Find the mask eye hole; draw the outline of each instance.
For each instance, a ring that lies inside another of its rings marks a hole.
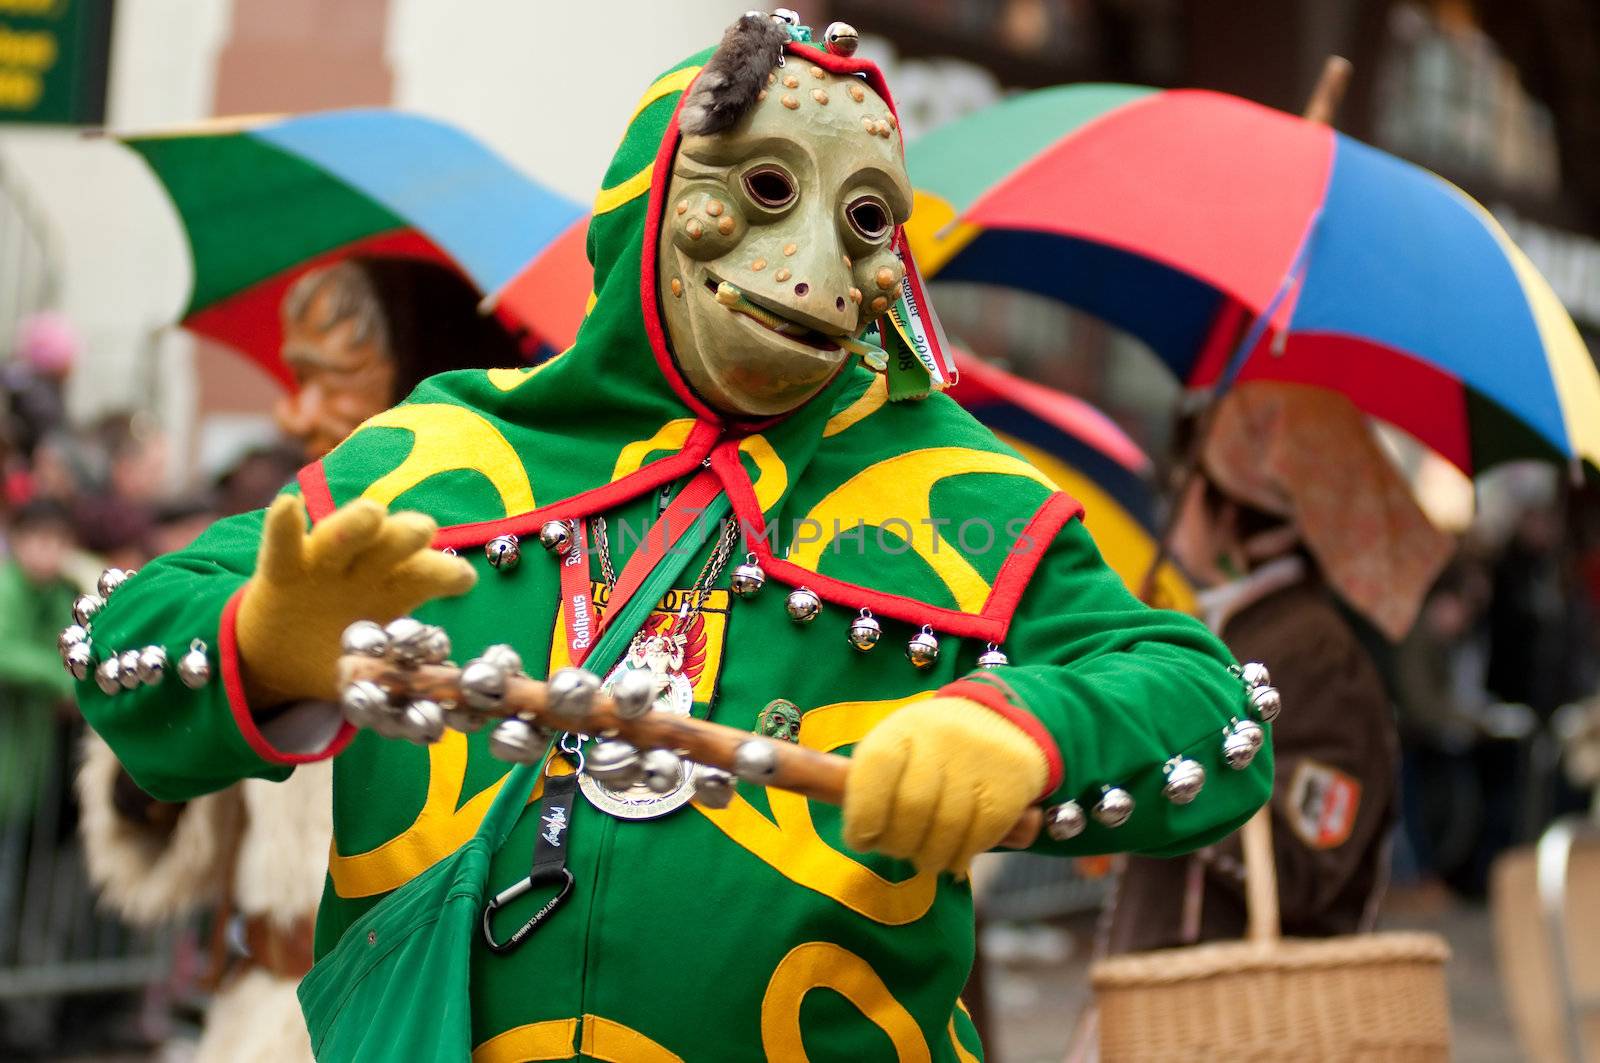
[[[775,210],[787,207],[795,200],[797,193],[793,180],[782,170],[771,166],[757,168],[745,174],[743,178],[744,187],[753,202],[764,208]]]
[[[891,227],[891,219],[887,207],[878,199],[868,196],[863,196],[851,202],[846,209],[846,216],[853,230],[861,237],[870,242],[882,240],[888,233]]]

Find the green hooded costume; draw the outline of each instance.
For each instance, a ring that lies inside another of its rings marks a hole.
[[[1193,619],[1143,607],[1102,563],[1071,501],[946,397],[888,403],[882,378],[853,363],[792,415],[753,425],[730,422],[689,390],[666,343],[656,292],[657,238],[676,146],[679,102],[709,51],[665,73],[646,92],[606,175],[588,235],[597,298],[573,348],[537,369],[456,372],[433,378],[300,475],[297,486],[314,521],[358,497],[428,513],[442,526],[435,546],[456,549],[481,569],[470,594],[428,604],[417,616],[448,631],[460,656],[509,642],[536,678],[565,663],[556,562],[542,555],[494,568],[482,549],[495,536],[533,537],[547,520],[607,516],[618,570],[640,545],[620,528],[651,525],[664,492],[710,481],[753,535],[745,545],[769,579],[765,592],[736,600],[722,577],[690,630],[684,669],[699,716],[754,730],[762,707],[781,697],[803,709],[800,743],[844,754],[890,711],[943,690],[991,705],[1036,739],[1051,766],[1046,802],[1094,807],[1108,787],[1124,789],[1136,807],[1122,826],[1092,821],[1073,839],[1036,845],[1058,855],[1184,852],[1227,835],[1267,798],[1272,770],[1268,752],[1237,771],[1221,755],[1230,724],[1252,713],[1228,652]],[[496,955],[477,942],[469,962],[474,1060],[975,1060],[982,1051],[957,999],[973,959],[973,903],[968,882],[842,845],[839,809],[743,783],[725,810],[690,805],[660,819],[620,821],[579,800],[570,825],[571,898],[513,953]],[[259,512],[220,522],[187,550],[155,560],[118,590],[93,621],[95,661],[127,648],[162,645],[176,659],[197,639],[215,677],[193,688],[173,682],[110,693],[81,684],[82,709],[140,784],[159,799],[186,799],[248,777],[283,779],[296,763],[335,755],[335,839],[318,927],[319,956],[383,898],[451,854],[473,834],[507,771],[479,732],[420,747],[296,712],[263,724],[244,703],[232,629],[238,594],[255,566],[263,517]],[[891,98],[875,66],[794,41],[788,66],[863,77],[885,102]],[[495,892],[525,876],[539,823],[524,813],[491,866]],[[1167,765],[1181,754],[1205,769],[1204,793],[1181,805],[1163,795]],[[858,653],[844,633],[864,608],[884,625],[883,646]],[[896,649],[922,629],[941,640],[937,661],[920,670]],[[804,585],[824,603],[813,623],[792,621],[783,595]],[[976,660],[990,645],[1003,646],[1009,665],[981,671]],[[677,614],[683,590],[668,593],[651,624]],[[429,970],[418,970],[417,1009],[430,1007]],[[688,588],[710,550],[703,547],[675,586]]]

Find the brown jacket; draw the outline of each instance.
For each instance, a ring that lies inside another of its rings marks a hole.
[[[1266,663],[1285,706],[1273,727],[1277,779],[1271,806],[1283,933],[1293,936],[1330,936],[1363,930],[1384,877],[1387,832],[1394,814],[1398,745],[1389,699],[1375,666],[1324,588],[1303,578],[1244,607],[1223,625],[1222,637],[1240,660]],[[1246,924],[1240,852],[1236,835],[1200,853],[1168,861],[1130,856],[1118,884],[1107,929],[1108,951],[1115,953],[1242,937]]]

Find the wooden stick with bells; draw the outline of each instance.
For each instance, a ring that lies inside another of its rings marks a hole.
[[[729,726],[653,710],[654,681],[647,669],[622,673],[609,694],[600,692],[600,678],[579,668],[560,669],[546,683],[522,676],[520,657],[508,646],[493,646],[461,668],[446,663],[450,643],[443,630],[404,617],[385,627],[363,620],[346,629],[339,669],[342,710],[351,724],[424,745],[440,740],[447,726],[468,733],[496,721],[489,745],[496,756],[512,762],[538,762],[553,732],[572,731],[601,737],[585,758],[584,770],[610,789],[623,789],[638,782],[667,791],[677,787],[684,771],[694,771],[696,802],[711,808],[727,807],[734,793],[734,777],[834,804],[842,803],[850,762],[847,758],[752,734]],[[1019,849],[1035,841],[1047,814],[1038,807],[1028,809],[999,844]]]

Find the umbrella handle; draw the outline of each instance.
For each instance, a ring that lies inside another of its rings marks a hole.
[[[697,763],[742,774],[746,779],[835,805],[842,804],[851,763],[848,758],[761,736],[721,724],[659,711],[648,711],[633,720],[618,715],[610,697],[597,693],[587,713],[576,717],[557,715],[549,706],[545,683],[522,676],[511,676],[501,706],[482,715],[523,718],[554,730],[618,737],[641,749],[669,749]],[[474,711],[460,707],[460,668],[447,665],[399,666],[391,660],[348,654],[339,660],[339,685],[341,690],[358,681],[374,682],[396,700],[427,699],[446,707],[445,720]],[[1042,809],[1031,806],[998,844],[1011,848],[1025,848],[1037,838],[1043,822]],[[770,753],[771,769],[756,777],[748,770],[741,772],[741,752]]]

